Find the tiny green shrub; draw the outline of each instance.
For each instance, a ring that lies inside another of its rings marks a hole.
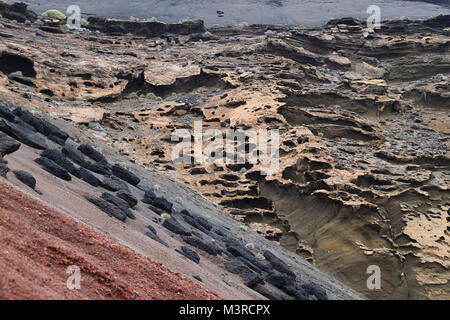
[[[135,92],[130,93],[127,97],[129,99],[137,99],[138,97],[137,93]]]
[[[82,26],[88,26],[89,24],[89,23],[86,19],[82,18],[80,22]]]
[[[318,132],[318,136],[323,137],[324,135],[324,133],[322,132]]]
[[[164,213],[160,216],[164,219],[170,219],[171,217],[169,214],[165,213]]]
[[[240,228],[242,231],[247,232],[248,230],[248,229],[245,225],[241,225]]]
[[[57,10],[51,9],[52,10],[48,10],[43,13],[42,16],[50,18],[56,18],[61,20],[65,20],[66,19],[66,15],[61,12]]]
[[[146,97],[147,99],[156,100],[158,99],[158,96],[157,96],[152,92],[148,93],[147,93]]]

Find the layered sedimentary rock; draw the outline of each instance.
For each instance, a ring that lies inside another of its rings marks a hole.
[[[120,30],[121,35],[89,34],[65,35],[52,34],[21,25],[20,29],[3,19],[6,28],[1,30],[0,58],[10,62],[0,65],[0,94],[6,99],[26,105],[35,112],[69,120],[64,129],[74,125],[89,132],[93,142],[100,141],[151,170],[167,171],[226,209],[236,219],[308,260],[370,298],[448,298],[450,273],[449,158],[450,27],[448,15],[423,21],[385,21],[380,30],[367,29],[362,22],[352,19],[333,20],[322,28],[298,28],[259,26],[244,28],[214,28],[205,33],[171,35],[158,39],[148,39],[149,34],[127,35],[129,30]],[[278,129],[280,133],[280,167],[275,176],[262,176],[263,165],[250,163],[238,164],[174,164],[171,152],[174,145],[170,137],[176,129],[193,130],[195,120],[203,121],[203,130],[252,129]],[[370,291],[366,285],[367,269],[372,264],[381,268],[381,290]],[[22,71],[22,77],[7,77],[13,71]]]

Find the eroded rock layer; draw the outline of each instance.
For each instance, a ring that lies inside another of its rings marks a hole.
[[[0,51],[0,92],[3,99],[18,103],[41,115],[68,120],[67,127],[74,125],[87,130],[93,142],[100,141],[151,170],[167,170],[229,211],[233,217],[308,260],[370,298],[396,298],[403,299],[450,298],[450,215],[449,183],[450,155],[449,149],[450,119],[450,20],[447,15],[419,22],[407,20],[384,22],[380,30],[368,30],[362,22],[352,19],[333,20],[321,28],[295,28],[263,26],[244,28],[215,28],[208,32],[151,39],[134,35],[76,34],[56,34],[2,20]],[[203,130],[212,129],[278,129],[280,133],[280,168],[275,176],[262,176],[260,164],[174,164],[171,153],[173,146],[170,135],[177,129],[193,130],[195,120],[203,121]],[[381,290],[368,290],[366,269],[372,264],[381,268]]]

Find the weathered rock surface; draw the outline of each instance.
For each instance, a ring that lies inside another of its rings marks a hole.
[[[121,191],[117,192],[116,196],[121,199],[126,203],[128,207],[133,208],[138,204],[138,201],[135,196],[134,196],[130,193],[123,190],[119,190]]]
[[[182,246],[181,249],[180,254],[184,255],[185,256],[189,259],[198,264],[200,260],[200,258],[198,254],[193,250],[185,246]]]
[[[114,165],[112,169],[112,173],[117,177],[129,183],[134,186],[136,186],[140,181],[139,177],[138,177],[134,174],[128,170],[116,164],[117,165]]]
[[[40,158],[35,159],[35,162],[42,166],[42,168],[50,173],[55,176],[59,178],[67,181],[71,181],[73,179],[72,178],[68,171],[53,161],[49,159],[44,157],[40,157]]]
[[[92,203],[96,206],[101,210],[110,216],[122,221],[126,221],[125,220],[127,216],[120,208],[113,204],[108,201],[101,198],[97,198],[89,196],[85,196],[87,200]]]
[[[131,219],[135,219],[135,216],[127,206],[125,202],[119,198],[111,194],[107,193],[103,193],[101,197],[103,199],[111,203],[117,207]]]
[[[5,134],[1,132],[0,133],[0,158],[5,156],[6,155],[14,152],[18,150],[19,149],[21,144],[14,139]]]
[[[162,224],[162,226],[175,233],[180,235],[189,236],[192,234],[191,231],[179,223],[175,218],[171,217],[168,219],[164,219],[164,221]]]
[[[36,183],[36,179],[29,173],[25,171],[19,170],[17,171],[13,171],[14,174],[16,178],[32,189],[35,189]]]

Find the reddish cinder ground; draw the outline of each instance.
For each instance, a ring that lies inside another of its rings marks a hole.
[[[210,292],[180,275],[169,270],[160,264],[138,254],[127,247],[64,214],[53,209],[0,181],[0,299],[221,299],[215,294]],[[69,276],[66,272],[69,265],[78,265],[81,270],[81,290],[69,290],[66,285]]]

